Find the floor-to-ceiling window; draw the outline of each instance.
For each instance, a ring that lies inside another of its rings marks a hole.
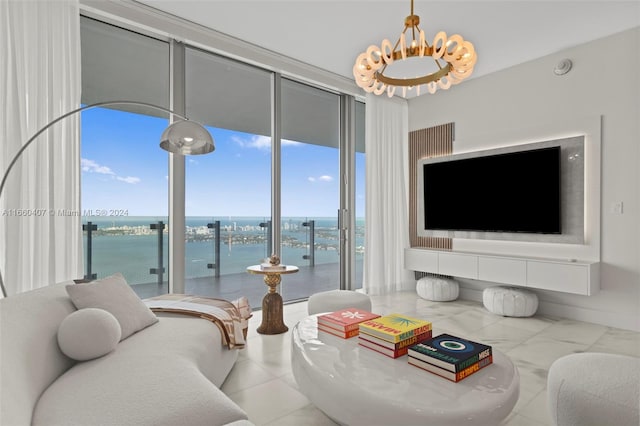
[[[352,289],[358,289],[363,287],[363,271],[365,243],[364,237],[365,231],[365,161],[366,157],[365,152],[365,103],[356,101],[355,106],[355,266],[355,282]]]
[[[168,197],[167,164],[167,153],[158,147],[159,138],[168,123],[167,116],[162,110],[136,105],[117,104],[83,111],[81,123],[81,164],[82,218],[84,234],[85,279],[101,278],[120,271],[140,296],[144,297],[167,292],[168,242],[166,235]],[[84,105],[108,101],[130,101],[149,103],[166,109],[169,97],[169,43],[87,18],[81,19],[82,71],[82,101]]]
[[[282,100],[281,113],[282,133],[281,150],[281,176],[282,258],[286,263],[297,265],[305,279],[296,285],[283,285],[281,292],[285,300],[302,299],[317,291],[340,288],[340,262],[338,218],[340,203],[339,152],[340,120],[339,95],[283,78],[281,86]]]
[[[260,277],[247,275],[246,267],[260,262],[276,250],[284,262],[301,267],[301,273],[287,278],[280,290],[285,300],[297,300],[324,289],[341,287],[338,218],[344,180],[339,178],[342,117],[340,113],[340,95],[283,77],[276,88],[272,72],[184,44],[184,67],[179,74],[184,80],[183,91],[186,116],[205,125],[215,138],[216,150],[208,156],[185,157],[185,241],[170,241],[168,187],[176,188],[168,170],[168,155],[157,147],[160,134],[167,124],[167,114],[149,108],[125,106],[114,109],[94,109],[83,113],[82,143],[83,171],[82,202],[85,215],[85,255],[91,255],[91,273],[99,278],[114,272],[123,272],[138,294],[144,297],[168,291],[167,279],[169,267],[168,246],[184,245],[185,267],[185,292],[231,299],[241,295],[250,295],[251,306],[258,307],[266,289]],[[169,42],[83,17],[82,22],[83,70],[83,104],[117,99],[143,102],[169,108],[172,66]],[[356,271],[361,270],[364,180],[363,144],[357,144],[354,166],[356,171]],[[364,141],[364,104],[356,102],[356,139]],[[280,136],[277,150],[272,149],[271,137],[274,133]],[[278,119],[273,120],[275,97],[279,98]],[[359,289],[362,278],[348,285]]]
[[[246,267],[258,263],[270,255],[271,217],[271,202],[270,73],[261,69],[197,49],[187,48],[185,58],[186,102],[187,116],[205,125],[214,137],[216,150],[205,156],[187,158],[186,171],[186,224],[187,228],[185,289],[187,293],[233,299],[241,295],[248,295],[252,306],[259,306],[266,288],[260,279],[247,276]]]

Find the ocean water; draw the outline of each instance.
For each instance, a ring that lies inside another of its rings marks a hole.
[[[159,267],[158,231],[150,229],[150,223],[168,222],[166,217],[92,217],[82,217],[84,225],[89,221],[98,227],[91,233],[91,272],[97,274],[98,278],[121,271],[131,285],[157,281],[157,275],[150,274],[150,269]],[[270,255],[267,242],[267,228],[259,226],[267,219],[256,217],[228,217],[222,218],[186,217],[186,278],[195,278],[213,276],[215,271],[207,268],[207,263],[214,263],[215,240],[213,230],[207,228],[207,224],[220,220],[220,275],[246,272],[246,266],[260,263]],[[339,237],[336,218],[283,218],[281,222],[282,228],[282,243],[281,262],[301,266],[308,265],[309,261],[302,257],[310,253],[309,240],[309,228],[301,225],[308,220],[315,220],[315,264],[339,263]],[[363,256],[364,238],[364,219],[356,222],[356,235],[357,257]],[[164,229],[162,237],[162,261],[166,272],[168,263],[168,229]],[[85,274],[87,267],[87,232],[84,236]]]

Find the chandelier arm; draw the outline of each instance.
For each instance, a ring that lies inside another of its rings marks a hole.
[[[427,48],[431,48],[425,35],[424,39],[424,43],[426,47]],[[416,26],[417,31],[418,29],[418,33],[419,35],[422,31],[417,24]]]
[[[187,118],[167,108],[152,104],[143,102],[131,101],[105,101],[83,106],[68,112],[60,116],[47,124],[39,130],[20,148],[12,159],[4,173],[0,186],[0,197],[2,196],[9,174],[23,152],[44,132],[60,121],[70,116],[85,110],[103,106],[118,105],[132,105],[149,107],[175,115],[185,120],[189,120]],[[0,287],[3,297],[7,297],[7,295],[2,276],[1,269],[0,270]]]
[[[394,51],[393,54],[394,61],[402,58],[402,53],[399,49],[398,51]],[[419,52],[413,52],[407,51],[406,54],[407,57],[415,57],[419,56]],[[431,56],[432,52],[432,48],[425,48],[424,52],[424,56]]]

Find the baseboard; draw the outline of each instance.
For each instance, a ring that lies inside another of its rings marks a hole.
[[[640,332],[640,324],[636,315],[624,315],[619,313],[602,311],[580,307],[539,299],[539,306],[536,314],[556,318],[561,318],[591,323],[638,332]],[[460,286],[460,298],[464,300],[474,301],[482,303],[483,288],[472,288]]]
[[[540,315],[559,318],[563,318],[585,322],[593,323],[610,327],[640,332],[640,325],[636,316],[630,315],[625,316],[614,312],[609,312],[579,307],[553,302],[540,300],[538,311]]]

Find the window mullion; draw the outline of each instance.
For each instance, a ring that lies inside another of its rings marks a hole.
[[[185,159],[183,155],[169,153],[169,204],[168,208],[169,214],[169,254],[168,258],[169,268],[168,274],[169,286],[169,293],[185,293],[185,184]],[[186,115],[186,108],[185,95],[186,91],[185,82],[185,45],[173,40],[170,44],[170,109],[177,114]],[[175,120],[173,115],[171,121]]]

